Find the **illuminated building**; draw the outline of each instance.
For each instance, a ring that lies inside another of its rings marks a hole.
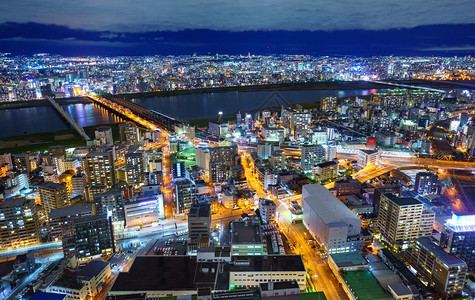
[[[72,177],[71,176],[71,181],[73,192],[78,195],[85,195],[85,190],[87,185],[86,182],[86,176],[82,174],[78,174]]]
[[[361,183],[358,179],[354,179],[350,176],[346,177],[336,181],[335,180],[334,187],[337,192],[337,196],[343,195],[358,194],[360,193],[361,189]]]
[[[113,141],[112,128],[110,127],[100,127],[95,130],[95,145],[98,146],[111,146],[113,145]]]
[[[260,216],[262,221],[267,224],[271,223],[275,221],[276,213],[276,205],[274,201],[266,199],[261,198],[260,200],[259,198],[259,210]]]
[[[0,249],[6,249],[14,247],[34,245],[40,243],[40,226],[38,216],[38,210],[34,200],[29,200],[25,198],[11,198],[5,200],[0,206]]]
[[[112,152],[92,152],[86,155],[86,172],[88,176],[89,182],[91,186],[104,186],[108,188],[112,187],[116,181],[115,176],[115,171],[114,160]]]
[[[116,185],[107,191],[103,193],[99,193],[94,195],[94,201],[97,214],[107,214],[107,216],[111,217],[114,224],[114,228],[116,228],[116,224],[120,228],[124,227],[125,220],[124,203],[125,199],[124,190],[124,186]]]
[[[31,171],[30,157],[29,154],[14,154],[16,155],[12,155],[12,160],[16,170],[22,173],[30,173]]]
[[[409,252],[410,256],[409,262],[413,268],[415,268],[419,275],[429,282],[429,285],[434,287],[437,292],[444,298],[450,298],[461,295],[467,273],[467,264],[462,260],[454,255],[444,252],[442,248],[432,243],[429,238],[418,238],[415,242],[412,248]]]
[[[188,245],[188,249],[193,250],[198,247],[209,246],[210,241],[211,229],[211,205],[208,203],[193,203],[190,208],[188,215],[188,230],[189,234]]]
[[[92,259],[98,258],[102,256],[110,255],[115,252],[115,244],[111,219],[104,214],[98,215],[84,217],[74,220],[74,250],[79,261],[82,262]]]
[[[257,216],[253,216],[240,221],[231,221],[231,234],[232,255],[266,255],[267,251],[264,245],[260,220]]]
[[[441,235],[441,245],[446,252],[453,254],[467,263],[469,272],[475,272],[475,215],[471,214],[456,214],[454,213],[451,219],[447,220],[445,227]]]
[[[94,208],[92,203],[86,203],[82,204],[64,207],[51,210],[48,216],[49,220],[48,224],[51,237],[53,241],[61,241],[63,237],[68,238],[72,237],[74,234],[74,229],[73,222],[75,219],[87,216],[92,216],[94,213]]]
[[[320,103],[320,109],[323,111],[337,111],[337,97],[322,97]]]
[[[139,152],[135,153],[129,153],[125,155],[126,178],[126,182],[130,185],[137,186],[144,182],[144,162],[143,153]]]
[[[123,143],[124,141],[126,145],[138,145],[140,144],[139,131],[138,127],[135,124],[128,122],[126,123],[119,124],[119,129],[120,139]]]
[[[419,194],[424,195],[429,194],[433,194],[437,192],[438,184],[437,186],[438,175],[430,172],[418,172],[416,175],[415,185],[414,190]]]
[[[317,240],[322,247],[328,254],[337,253],[344,253],[362,250],[363,242],[361,232],[361,219],[347,207],[327,189],[323,186],[318,184],[305,184],[302,189],[303,221],[308,230]]]
[[[307,173],[311,172],[313,167],[317,164],[325,160],[325,153],[326,155],[325,149],[322,145],[306,144],[302,144],[301,147],[301,169],[306,173]]]
[[[420,237],[428,237],[432,235],[432,231],[435,218],[435,213],[428,209],[425,209],[423,204],[414,198],[410,197],[399,197],[393,194],[387,193],[382,195],[379,206],[378,225],[384,240],[389,243],[392,247],[399,248],[405,248],[415,240]]]
[[[175,193],[176,213],[178,214],[187,213],[191,205],[197,198],[196,187],[194,183],[188,179],[184,179],[179,181],[175,183]]]
[[[360,168],[365,168],[369,165],[377,165],[379,161],[380,157],[380,151],[374,150],[358,150],[358,152],[357,163]]]
[[[45,182],[45,183],[38,185],[38,190],[42,206],[47,215],[51,210],[71,205],[67,188],[65,183],[61,183]]]
[[[336,178],[338,175],[338,163],[334,161],[325,161],[320,163],[313,167],[313,175],[315,179],[316,180],[321,182],[332,179]]]

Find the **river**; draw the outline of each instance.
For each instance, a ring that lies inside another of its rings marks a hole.
[[[353,90],[317,90],[285,91],[273,92],[269,91],[235,92],[204,94],[193,94],[165,97],[137,99],[131,100],[137,103],[181,120],[191,120],[205,118],[211,118],[217,116],[219,111],[228,114],[239,111],[243,113],[254,110],[258,108],[286,104],[293,104],[314,101],[318,101],[322,97],[330,96],[345,97],[364,95],[384,91],[375,89],[355,89]],[[43,106],[15,109],[0,110],[0,138],[29,134],[65,130],[71,128],[52,107]],[[66,104],[63,107],[82,127],[114,123],[119,120],[116,116],[95,104],[87,103]]]

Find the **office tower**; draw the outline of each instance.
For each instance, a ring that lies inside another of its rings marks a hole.
[[[338,163],[334,161],[325,161],[316,165],[313,169],[313,173],[315,180],[322,182],[325,181],[336,178],[338,175]]]
[[[138,127],[135,124],[129,122],[125,123],[119,124],[119,130],[120,138],[121,142],[125,142],[126,145],[139,145],[140,143],[139,131]]]
[[[410,259],[409,260],[410,265],[416,270],[418,275],[423,277],[443,298],[452,298],[461,295],[464,285],[467,272],[467,265],[464,261],[452,254],[448,254],[440,247],[432,243],[429,238],[418,238],[415,242],[412,248],[409,252]]]
[[[302,144],[301,147],[301,169],[306,173],[307,173],[311,172],[313,167],[317,164],[321,162],[325,159],[325,149],[322,145],[306,144]]]
[[[328,254],[352,252],[361,250],[363,245],[363,238],[361,234],[361,219],[347,207],[327,189],[323,186],[318,184],[305,184],[302,190],[303,220],[304,224],[319,243]]]
[[[38,190],[40,197],[41,203],[43,207],[44,212],[48,215],[51,210],[71,205],[70,200],[66,185],[65,183],[44,182],[45,183],[38,185]]]
[[[417,172],[416,177],[414,189],[418,194],[424,195],[429,194],[433,194],[437,192],[437,186],[438,188],[437,182],[438,178],[437,174],[435,174],[431,172]]]
[[[24,154],[16,154],[12,155],[13,164],[14,164],[16,170],[22,173],[30,173],[31,171],[30,157],[29,154],[28,154],[22,153]]]
[[[6,250],[9,248],[34,245],[40,243],[40,226],[38,216],[38,209],[33,199],[29,200],[25,198],[11,198],[5,200],[0,206],[0,250]]]
[[[124,206],[126,186],[117,184],[107,191],[102,193],[98,193],[94,195],[94,201],[97,214],[105,214],[109,217],[111,217],[115,228],[119,229],[125,227],[125,217]]]
[[[71,183],[73,191],[76,195],[85,195],[85,190],[87,186],[86,180],[86,176],[80,173],[78,173],[78,174],[71,177]]]
[[[453,254],[467,263],[469,272],[475,272],[475,214],[457,214],[453,213],[452,218],[447,221],[444,227],[444,229],[441,235],[441,241],[440,243],[446,252]]]
[[[81,204],[59,208],[51,210],[48,216],[48,224],[51,237],[52,241],[60,241],[64,238],[71,238],[74,234],[74,226],[73,221],[78,218],[94,215],[94,205],[90,203]]]
[[[81,262],[107,255],[109,255],[115,252],[115,244],[111,219],[104,214],[98,215],[84,217],[74,220],[74,247],[77,258]]]
[[[89,182],[91,186],[104,186],[108,188],[112,187],[116,181],[115,176],[115,171],[114,160],[112,152],[108,151],[109,152],[91,152],[86,155],[85,162],[85,166],[86,172],[88,176]]]
[[[337,111],[337,97],[322,97],[320,103],[320,109],[323,111]]]
[[[379,207],[378,223],[383,239],[393,247],[406,249],[410,243],[420,237],[428,237],[432,235],[432,230],[435,218],[435,214],[431,210],[425,209],[423,204],[417,200],[411,197],[399,197],[393,194],[387,193],[381,196]]]
[[[141,185],[144,181],[144,164],[143,153],[138,152],[136,153],[129,153],[125,155],[126,178],[126,182],[131,185],[136,186]]]
[[[260,200],[259,198],[259,210],[260,216],[262,221],[267,224],[271,223],[275,221],[276,211],[276,205],[274,201],[266,199],[261,198]]]
[[[110,127],[100,127],[95,130],[95,145],[98,146],[111,146],[113,145],[113,141],[112,128]]]
[[[188,230],[189,234],[188,247],[189,250],[193,250],[199,247],[208,246],[210,242],[211,226],[211,205],[208,203],[192,203],[188,215]]]
[[[375,165],[379,163],[380,155],[380,151],[374,150],[358,150],[357,163],[360,168],[364,168],[371,164]]]
[[[184,179],[175,183],[175,195],[176,213],[178,214],[187,213],[191,205],[196,199],[197,197],[195,184],[188,179]]]

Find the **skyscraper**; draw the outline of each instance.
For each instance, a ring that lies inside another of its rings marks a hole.
[[[454,213],[451,219],[447,220],[445,227],[441,235],[441,241],[440,243],[446,252],[453,254],[467,263],[469,272],[475,272],[475,214],[456,214]]]
[[[209,203],[192,203],[188,215],[188,228],[189,234],[188,249],[193,250],[200,246],[208,246],[210,241],[211,227],[211,207]]]
[[[196,199],[197,195],[196,191],[196,187],[194,183],[188,179],[184,179],[179,181],[175,183],[175,193],[176,213],[178,214],[187,213],[191,205]]]
[[[139,140],[139,130],[138,128],[135,124],[128,122],[126,123],[119,124],[119,130],[120,138],[123,143],[124,141],[126,145],[139,145],[140,141]]]
[[[301,169],[306,173],[307,173],[311,172],[313,167],[317,164],[325,160],[325,149],[322,145],[308,144],[302,144],[301,147]]]
[[[115,252],[115,244],[111,219],[104,214],[84,217],[74,220],[74,246],[76,255],[79,261],[87,261],[87,260],[111,254]]]
[[[424,195],[429,194],[433,194],[437,192],[437,184],[438,176],[435,174],[431,172],[417,172],[416,177],[414,189],[418,194]]]

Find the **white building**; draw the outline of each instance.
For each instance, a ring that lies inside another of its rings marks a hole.
[[[319,243],[328,254],[337,253],[343,253],[355,251],[359,251],[362,247],[363,242],[361,235],[361,219],[347,207],[327,189],[323,186],[316,184],[308,184],[303,186],[302,191],[303,217],[303,222],[313,236],[317,239]]]
[[[301,169],[305,172],[307,173],[312,171],[312,167],[326,159],[325,158],[325,153],[326,155],[325,149],[322,145],[302,144],[301,147]]]
[[[124,207],[126,222],[126,226],[129,227],[141,226],[146,224],[157,223],[160,221],[158,220],[164,218],[163,194],[155,194],[153,195],[144,195],[137,198],[131,199],[125,203]]]
[[[359,150],[358,153],[357,159],[357,163],[360,168],[364,168],[371,164],[376,166],[379,162],[380,158],[380,151],[378,150]]]
[[[276,210],[276,205],[274,201],[266,199],[259,199],[259,210],[262,221],[267,224],[271,223],[275,220]]]

